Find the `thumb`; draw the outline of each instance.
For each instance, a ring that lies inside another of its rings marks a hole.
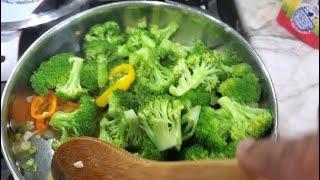
[[[237,156],[240,166],[252,176],[257,177],[264,177],[270,179],[313,179],[311,175],[317,173],[311,171],[313,164],[314,166],[313,158],[307,156],[314,156],[316,152],[310,152],[315,150],[316,142],[316,138],[313,136],[309,136],[299,140],[284,141],[282,142],[277,142],[271,139],[267,139],[256,141],[251,140],[247,140],[239,144],[237,151]]]

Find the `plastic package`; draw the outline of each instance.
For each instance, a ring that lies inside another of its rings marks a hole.
[[[319,50],[319,0],[283,0],[282,6],[277,18],[278,23],[286,28],[290,32],[298,38],[312,47]]]

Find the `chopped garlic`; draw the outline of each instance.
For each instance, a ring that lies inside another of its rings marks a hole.
[[[29,132],[31,131],[26,131],[23,136],[24,141],[28,141],[31,137],[37,133],[39,131]]]
[[[76,162],[72,165],[76,168],[83,168],[84,166],[82,161],[78,161]]]
[[[26,96],[26,101],[29,103],[31,103],[34,97],[35,96],[28,96],[27,98]]]

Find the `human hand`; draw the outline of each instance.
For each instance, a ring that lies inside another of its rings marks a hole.
[[[238,145],[237,156],[240,167],[244,169],[251,177],[263,177],[272,180],[319,180],[319,134],[312,134],[296,140],[286,140],[277,142],[271,139],[266,139],[255,141],[251,140],[247,140]]]

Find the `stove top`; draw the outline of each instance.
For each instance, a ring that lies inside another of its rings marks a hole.
[[[213,16],[220,18],[224,22],[228,24],[236,30],[241,34],[244,35],[243,31],[242,31],[240,22],[237,13],[233,0],[170,0],[173,2],[177,2],[185,4],[193,7],[200,8],[208,12]],[[22,35],[20,40],[19,49],[19,53],[18,57],[20,58],[21,56],[32,43],[45,32],[55,24],[59,21],[54,23],[49,23],[30,28],[25,29],[22,31]],[[108,3],[120,1],[118,0],[92,0],[80,10],[84,10]],[[13,179],[8,168],[7,168],[4,160],[1,153],[1,179]],[[1,82],[1,95],[5,86],[6,82]],[[50,5],[50,1],[54,1],[55,7],[57,2],[65,2],[63,1],[47,0]],[[43,9],[41,10],[47,10],[48,6]],[[1,63],[4,60],[1,56]],[[168,1],[164,0],[162,1]]]

